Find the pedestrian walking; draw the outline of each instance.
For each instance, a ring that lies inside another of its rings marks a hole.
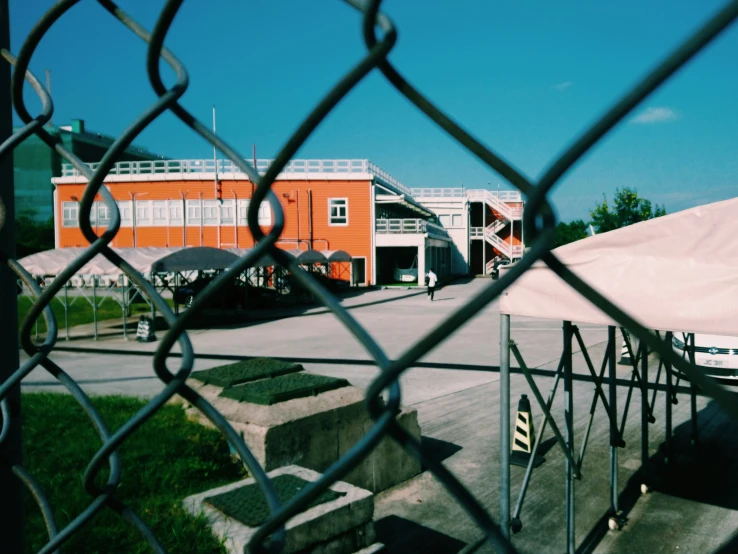
[[[433,268],[430,268],[426,276],[427,293],[430,301],[434,301],[434,293],[438,278],[436,274],[434,273]]]

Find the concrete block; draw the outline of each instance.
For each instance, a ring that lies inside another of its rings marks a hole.
[[[374,498],[372,493],[344,482],[336,482],[329,488],[344,495],[332,501],[311,508],[290,519],[286,525],[286,541],[282,553],[287,554],[301,552],[317,554],[348,554],[364,548],[374,541],[373,517],[374,509]],[[215,535],[224,540],[229,552],[236,554],[247,553],[246,547],[258,528],[251,528],[226,516],[219,511],[204,503],[205,498],[237,488],[256,483],[252,478],[187,497],[184,501],[184,508],[193,515],[203,514],[209,522]],[[295,466],[287,466],[268,473],[269,478],[288,473],[312,482],[316,481],[322,476],[315,471]]]
[[[345,387],[310,397],[294,399],[269,406],[236,401],[218,396],[222,388],[190,379],[186,382],[220,411],[242,437],[260,464],[268,471],[289,465],[297,465],[321,472],[325,471],[365,435],[374,424],[364,406],[364,391],[354,387]],[[373,452],[345,477],[346,482],[377,493],[419,474],[421,470],[421,464],[390,437],[382,440]],[[398,416],[398,422],[419,441],[420,431],[416,409],[404,409]],[[210,422],[197,410],[184,404],[189,416],[206,425]]]
[[[421,463],[409,453],[390,436],[381,440],[375,449],[353,470],[345,477],[346,481],[376,493],[380,492],[400,483],[417,475],[421,472]],[[363,412],[364,416],[361,425],[356,424],[343,428],[339,434],[339,455],[343,455],[347,451],[363,436],[370,430],[374,422]],[[416,440],[420,441],[420,429],[417,419],[417,409],[404,409],[397,417],[398,421]]]

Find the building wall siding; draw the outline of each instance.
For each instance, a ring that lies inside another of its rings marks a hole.
[[[371,215],[370,182],[347,180],[315,181],[277,181],[272,188],[285,214],[285,224],[278,246],[285,249],[307,249],[312,235],[312,247],[317,250],[344,250],[353,256],[367,258],[367,281],[371,282],[373,255],[371,244]],[[148,226],[138,223],[135,230],[135,246],[140,247],[151,246],[155,247],[182,246],[185,239],[187,246],[206,246],[226,248],[249,248],[254,246],[254,240],[247,226],[228,224],[212,226],[187,225],[183,231],[183,226]],[[213,181],[182,181],[136,182],[114,182],[107,185],[116,201],[130,201],[133,193],[136,200],[182,200],[181,193],[185,194],[186,200],[199,200],[201,193],[204,200],[218,198]],[[62,222],[62,203],[81,199],[85,185],[59,183],[57,187],[57,204],[55,208],[55,224],[58,229],[60,248],[88,245],[79,227],[63,227]],[[248,181],[221,181],[219,188],[222,200],[251,199],[255,186]],[[345,198],[348,202],[348,224],[344,226],[329,225],[329,198]],[[134,231],[132,227],[122,227],[112,243],[114,247],[134,247]],[[310,214],[308,196],[312,199],[312,220]],[[99,226],[97,232],[101,235],[105,228]],[[265,233],[271,228],[263,228]]]

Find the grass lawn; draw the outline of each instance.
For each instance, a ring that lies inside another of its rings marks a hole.
[[[225,549],[211,533],[203,518],[193,518],[181,508],[181,502],[186,496],[245,478],[243,465],[232,460],[227,443],[218,432],[188,420],[179,406],[165,406],[123,443],[119,450],[122,466],[122,480],[115,494],[148,523],[167,551],[174,553],[224,553]],[[24,466],[36,479],[50,501],[59,531],[89,505],[91,497],[83,490],[82,477],[86,466],[101,444],[86,415],[70,395],[50,393],[23,394],[22,406],[24,450]],[[61,547],[65,552],[147,554],[151,551],[136,529],[110,509],[104,509]],[[91,399],[112,433],[145,404],[141,400],[117,396],[99,396]],[[37,552],[48,540],[41,514],[31,496],[26,494],[27,528],[27,552]],[[97,480],[107,479],[107,465]]]
[[[84,298],[79,297],[69,307],[68,318],[70,328],[79,325],[93,323],[93,309],[90,303]],[[121,319],[121,306],[113,300],[108,298],[98,306],[97,316],[99,321],[113,319]],[[56,298],[51,302],[52,310],[56,318],[57,324],[60,329],[65,329],[65,322],[63,301]],[[32,305],[32,300],[27,296],[18,296],[18,306],[19,326]],[[132,303],[130,307],[131,315],[150,314],[150,307],[145,303]],[[38,321],[38,333],[43,333],[47,330],[45,321],[42,315]],[[171,298],[166,300],[172,306]]]

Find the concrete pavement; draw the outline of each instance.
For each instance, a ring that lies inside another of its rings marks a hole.
[[[499,392],[497,367],[499,363],[499,311],[495,302],[451,336],[442,341],[401,378],[403,404],[417,407],[425,449],[453,471],[497,519],[499,500]],[[679,497],[673,486],[634,500],[626,529],[587,537],[608,506],[608,426],[600,405],[593,423],[583,470],[584,480],[577,482],[577,541],[590,552],[716,552],[731,540],[738,520],[738,505]],[[194,369],[206,369],[243,356],[269,356],[301,361],[308,371],[347,378],[354,386],[366,387],[378,373],[366,351],[333,315],[318,308],[284,319],[248,323],[219,330],[199,329],[189,333],[198,357]],[[458,552],[480,537],[478,529],[429,472],[377,497],[377,531],[393,552]],[[488,284],[486,279],[443,287],[431,304],[424,294],[406,290],[378,290],[345,299],[344,304],[393,359],[399,356]],[[158,343],[143,344],[112,337],[97,341],[87,340],[61,341],[52,357],[90,393],[150,396],[162,389],[151,368],[151,355]],[[563,456],[556,445],[546,454],[547,462],[536,470],[521,515],[525,529],[513,541],[522,552],[564,551],[564,485]],[[529,367],[542,370],[535,379],[545,398],[552,383],[549,372],[556,369],[562,348],[561,322],[513,317],[512,334]],[[626,449],[621,449],[620,482],[624,488],[640,465],[640,402],[635,392],[625,427]],[[575,423],[577,452],[588,424],[593,388],[581,355],[575,355]],[[698,399],[704,443],[734,448],[733,425],[711,408],[709,399]],[[582,337],[598,369],[606,340],[605,328],[581,325]],[[663,439],[663,394],[657,396],[656,424],[649,426],[653,457]],[[42,371],[37,369],[24,382],[24,390],[60,390]],[[511,397],[513,408],[522,392],[533,399],[524,377],[513,374]],[[689,417],[688,397],[681,397],[674,413],[674,425],[684,428]],[[513,467],[513,505],[524,470]],[[554,402],[554,416],[562,426],[563,395]],[[696,463],[693,450],[679,458],[687,469]],[[623,386],[619,392],[619,411],[623,408],[627,392]],[[540,424],[541,409],[533,402],[534,423]],[[618,378],[630,378],[629,369],[619,366]],[[174,369],[179,360],[173,357],[169,366]],[[63,349],[93,350],[94,354]],[[668,524],[679,520],[679,527]]]

